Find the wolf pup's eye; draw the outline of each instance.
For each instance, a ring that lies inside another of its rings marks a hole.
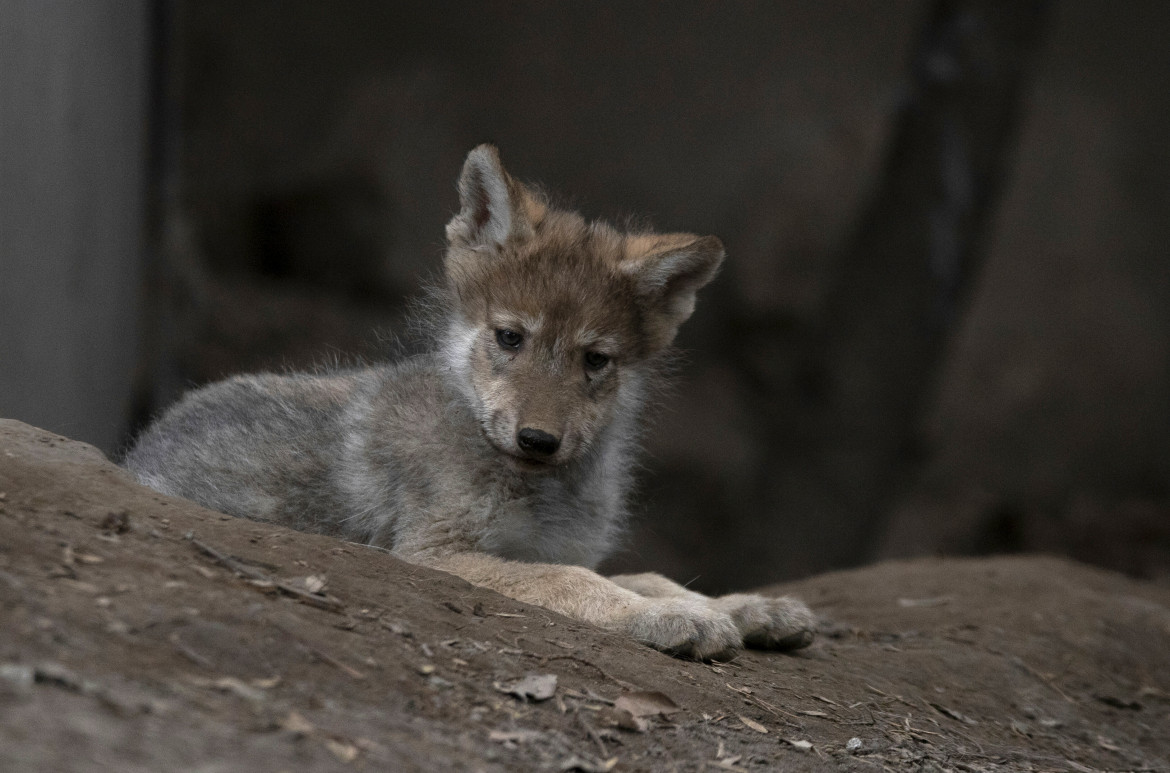
[[[608,356],[598,352],[590,351],[586,351],[584,358],[585,365],[588,370],[597,371],[605,367],[611,361]]]
[[[496,332],[497,341],[501,347],[514,350],[518,349],[523,339],[522,335],[509,329],[498,329]]]

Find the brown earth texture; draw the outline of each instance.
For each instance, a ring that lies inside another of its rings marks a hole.
[[[907,561],[830,574],[766,590],[803,596],[821,615],[819,641],[795,656],[747,651],[729,664],[679,661],[623,638],[395,559],[383,551],[225,516],[141,488],[91,447],[11,421],[0,421],[0,770],[9,771],[546,771],[1170,771],[1170,590],[1057,559],[1036,557]]]

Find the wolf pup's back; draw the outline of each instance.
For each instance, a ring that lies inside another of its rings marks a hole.
[[[143,433],[123,461],[143,484],[169,495],[190,499],[207,507],[236,516],[283,523],[295,528],[342,533],[326,514],[337,511],[343,497],[336,480],[338,462],[346,446],[346,433],[354,429],[353,413],[380,379],[381,371],[324,376],[267,374],[240,376],[192,391]]]
[[[193,391],[144,433],[124,461],[145,485],[224,512],[382,546],[408,560],[446,570],[518,599],[616,630],[670,653],[701,658],[725,655],[744,643],[777,648],[802,647],[812,640],[812,616],[799,601],[742,594],[709,599],[653,574],[604,578],[590,571],[611,549],[624,519],[641,409],[680,324],[693,312],[697,291],[713,278],[724,256],[719,239],[688,234],[627,233],[550,206],[543,197],[506,174],[493,147],[481,146],[470,153],[458,183],[462,208],[447,226],[446,283],[429,317],[436,343],[429,354],[395,364],[333,373],[243,376]]]

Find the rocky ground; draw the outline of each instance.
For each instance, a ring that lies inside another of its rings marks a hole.
[[[0,421],[0,769],[27,771],[151,770],[688,771],[1170,771],[1170,590],[1053,558],[1031,557],[893,563],[816,577],[767,590],[801,595],[823,616],[819,641],[795,656],[748,652],[728,664],[678,661],[625,639],[468,585],[455,577],[405,564],[378,550],[225,516],[140,488],[91,447],[11,421]]]

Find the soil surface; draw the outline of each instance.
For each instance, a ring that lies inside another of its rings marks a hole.
[[[89,446],[10,421],[0,421],[0,770],[41,771],[107,770],[684,771],[1170,771],[1170,590],[1061,560],[1033,557],[891,563],[768,588],[802,596],[823,617],[818,643],[794,656],[747,651],[730,664],[678,661],[626,639],[469,585],[456,577],[402,563],[383,551],[230,517],[141,488]]]

